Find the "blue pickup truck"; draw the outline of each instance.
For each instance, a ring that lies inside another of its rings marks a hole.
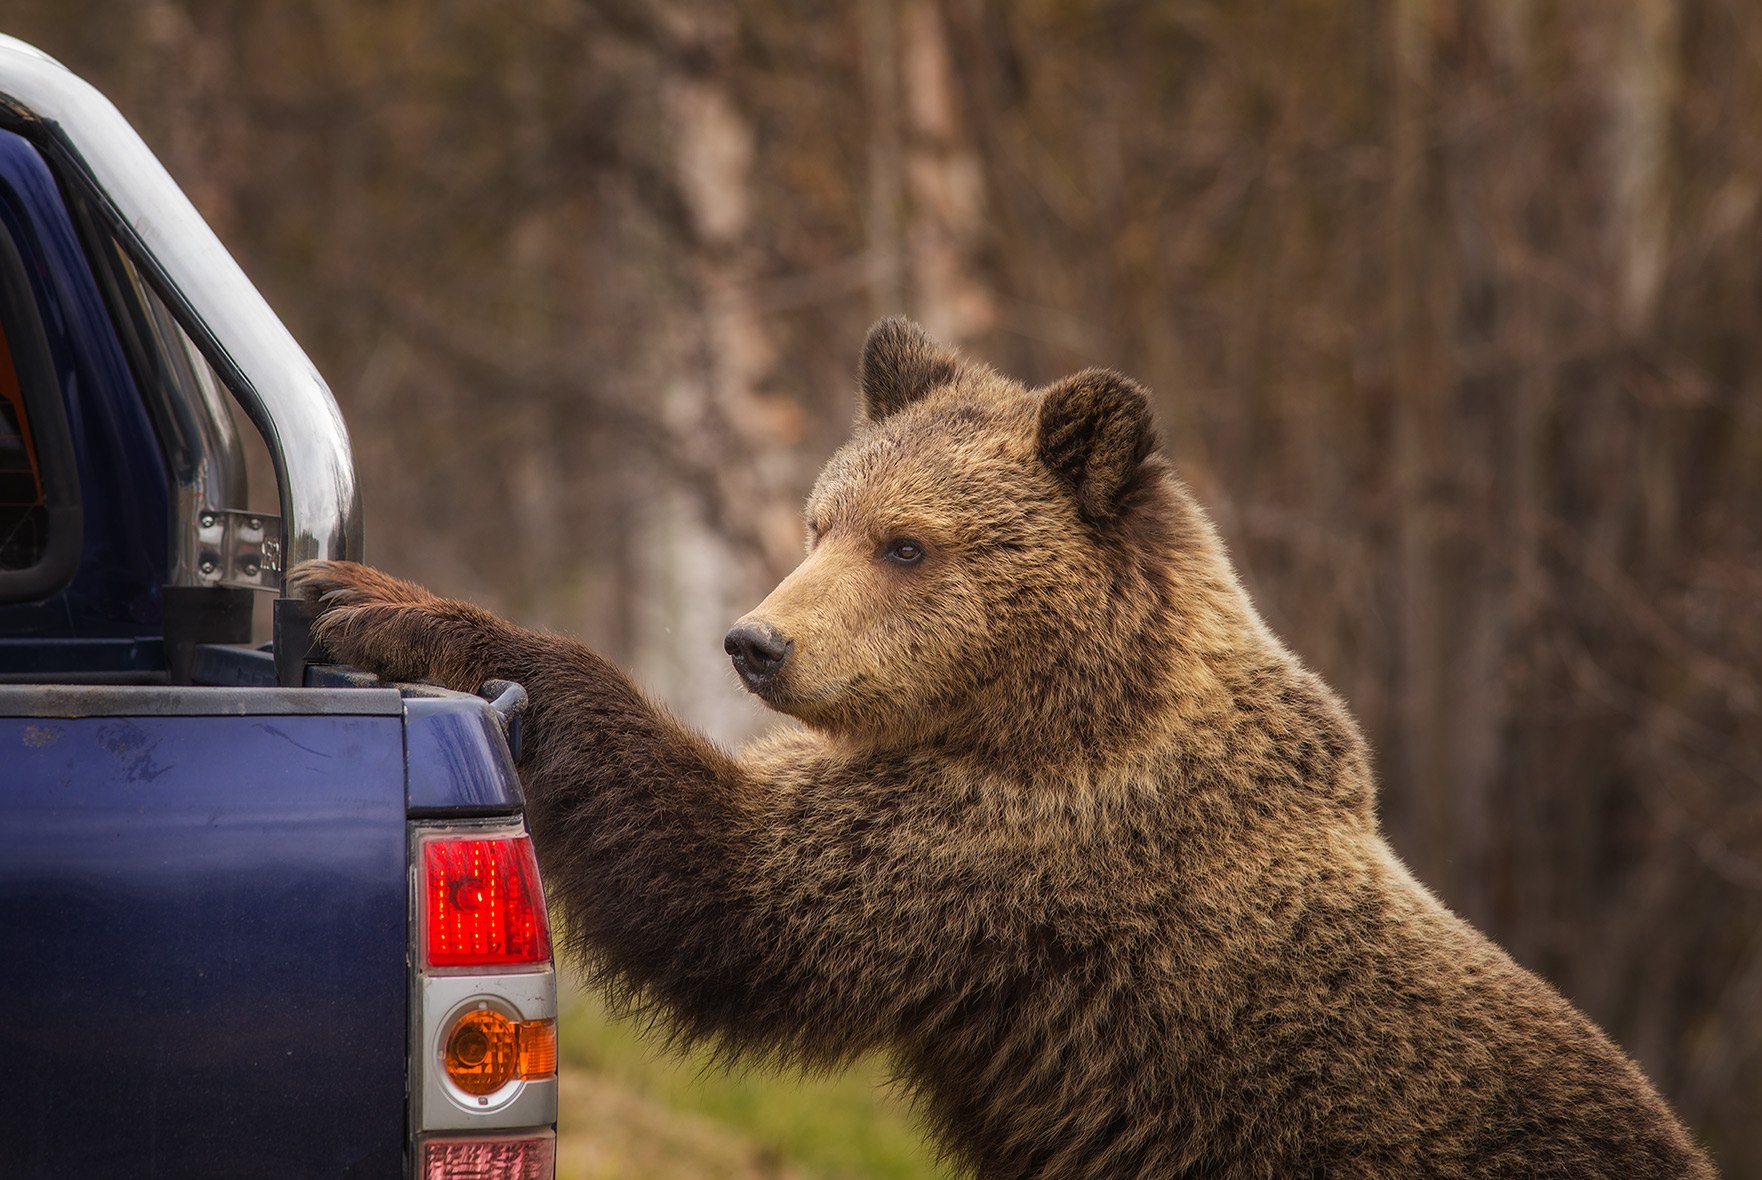
[[[363,527],[347,436],[331,395],[309,361],[125,120],[95,90],[31,46],[0,36],[0,1055],[13,1079],[0,1106],[0,1177],[530,1177],[554,1173],[557,993],[548,926],[514,766],[521,688],[493,683],[479,697],[393,684],[313,661],[302,607],[285,593],[284,571],[305,558],[360,558]],[[246,469],[230,401],[262,436],[274,468],[279,516],[247,509]],[[252,646],[255,607],[267,610],[273,644]]]

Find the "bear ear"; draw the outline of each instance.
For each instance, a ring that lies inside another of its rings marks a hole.
[[[1157,440],[1146,391],[1133,380],[1109,370],[1089,369],[1060,381],[1045,389],[1038,419],[1037,451],[1043,463],[1070,486],[1083,517],[1098,524],[1114,518],[1144,459],[1156,448]]]
[[[873,325],[863,347],[858,373],[861,398],[859,422],[872,425],[918,400],[934,388],[954,380],[964,366],[959,354],[934,340],[917,323],[903,317],[890,317]]]

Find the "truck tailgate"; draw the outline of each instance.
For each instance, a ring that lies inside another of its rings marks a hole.
[[[0,1108],[0,1171],[8,1175],[169,1176],[399,1175],[404,1165],[407,1001],[407,867],[402,709],[395,690],[0,688],[0,1056],[10,1067],[12,1095]]]

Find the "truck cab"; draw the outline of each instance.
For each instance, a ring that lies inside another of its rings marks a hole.
[[[557,989],[548,923],[514,764],[523,689],[497,682],[477,696],[389,683],[314,660],[300,601],[285,594],[285,572],[302,559],[363,557],[361,504],[342,415],[314,367],[123,117],[96,91],[32,46],[0,36],[0,946],[0,1056],[14,1066],[15,1092],[0,1110],[0,1176],[400,1176],[547,1177],[554,1171]],[[234,403],[268,450],[278,512],[252,510]],[[261,614],[272,642],[251,642]]]

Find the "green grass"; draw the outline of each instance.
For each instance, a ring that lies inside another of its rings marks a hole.
[[[562,1082],[559,1119],[559,1180],[627,1180],[675,1177],[786,1177],[792,1180],[929,1180],[953,1175],[937,1165],[881,1061],[866,1061],[838,1076],[813,1078],[767,1070],[726,1069],[701,1056],[670,1053],[630,1023],[612,1019],[596,996],[568,987],[559,1029]]]

